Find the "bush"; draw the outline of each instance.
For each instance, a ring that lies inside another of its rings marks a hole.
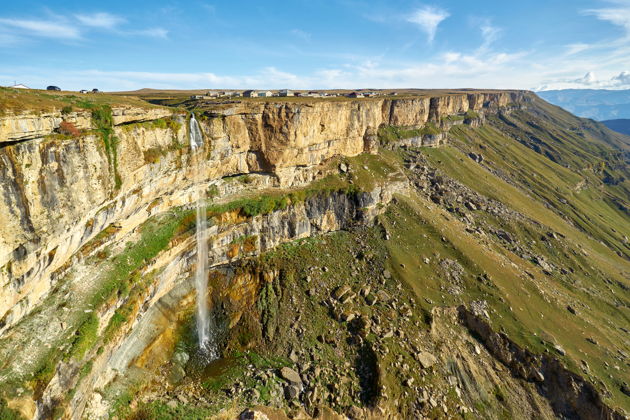
[[[67,121],[62,121],[59,126],[58,128],[58,132],[63,135],[69,136],[76,137],[80,136],[81,133],[79,129],[75,127],[76,126],[72,123]]]
[[[73,110],[72,106],[71,105],[67,105],[62,108],[61,113],[64,115],[70,114]]]

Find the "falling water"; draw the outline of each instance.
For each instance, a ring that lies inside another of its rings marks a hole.
[[[203,145],[203,137],[199,126],[193,114],[190,120],[190,145],[197,164],[194,169],[195,173],[195,185],[199,186],[198,190],[196,204],[196,224],[197,260],[195,276],[195,281],[197,296],[197,332],[200,349],[209,360],[217,359],[217,350],[211,332],[211,320],[208,311],[207,295],[208,271],[207,263],[208,249],[207,214],[206,215],[205,190],[202,185],[203,177],[202,167],[204,160],[199,152]]]

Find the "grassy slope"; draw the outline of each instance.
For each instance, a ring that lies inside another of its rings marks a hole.
[[[463,228],[425,214],[444,235],[461,244],[460,248],[473,260],[491,272],[506,304],[494,301],[500,314],[509,305],[514,310],[498,322],[510,332],[510,336],[541,350],[539,337],[556,340],[568,351],[568,366],[577,367],[582,359],[589,363],[591,380],[596,383],[601,380],[612,393],[614,402],[628,409],[630,402],[619,390],[620,383],[624,380],[624,362],[617,359],[617,350],[627,349],[625,334],[619,327],[630,327],[630,300],[627,289],[630,266],[627,260],[615,255],[615,250],[628,255],[628,247],[623,238],[630,235],[630,224],[628,213],[612,203],[616,200],[627,204],[628,180],[614,187],[601,183],[601,174],[593,170],[594,163],[606,156],[616,156],[607,144],[616,144],[605,136],[596,137],[597,133],[586,120],[585,137],[575,135],[571,128],[583,121],[564,113],[554,114],[552,109],[532,110],[507,117],[516,128],[496,118],[491,125],[477,129],[458,127],[451,132],[461,150],[482,153],[487,167],[506,176],[510,183],[502,180],[451,146],[426,152],[430,161],[446,173],[478,192],[498,200],[547,227],[566,236],[568,249],[551,248],[541,253],[560,266],[575,268],[575,272],[567,276],[547,276],[535,271],[535,266],[509,252],[501,251],[510,261],[494,261],[482,244],[475,245],[459,234]],[[532,133],[525,125],[528,121],[548,127],[547,131],[538,129],[536,134],[547,142],[539,153],[513,139],[526,137]],[[567,303],[584,307],[578,316],[571,315],[565,308]],[[568,168],[544,155],[545,151],[558,151],[556,158]],[[617,162],[614,171],[625,174],[628,168],[622,162]],[[519,274],[526,270],[537,273],[531,282]],[[587,336],[596,340],[597,346],[586,341]],[[525,241],[536,242],[536,238],[518,237]],[[621,369],[606,368],[605,363]]]
[[[80,109],[91,109],[98,106],[109,105],[107,106],[126,105],[145,108],[155,107],[139,98],[126,96],[105,94],[80,94],[76,92],[63,92],[36,90],[30,90],[16,89],[0,87],[0,117],[4,114],[18,114],[24,112],[44,112],[59,111],[66,107],[71,107],[75,110]]]

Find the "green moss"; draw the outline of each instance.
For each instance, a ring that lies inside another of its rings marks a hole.
[[[119,140],[113,133],[113,120],[111,107],[107,105],[93,108],[92,113],[92,120],[96,128],[96,131],[100,133],[104,146],[107,158],[114,176],[114,185],[116,190],[120,189],[122,184],[122,180],[118,171],[118,166],[117,147]]]
[[[377,134],[380,142],[384,145],[394,143],[397,141],[427,135],[434,135],[442,133],[437,126],[432,122],[428,122],[421,128],[409,128],[397,126],[386,126],[380,127]]]
[[[468,119],[475,119],[479,118],[479,113],[473,110],[468,110],[465,114],[465,118]]]
[[[97,336],[99,321],[97,316],[93,311],[84,317],[75,333],[75,336],[71,344],[71,348],[68,354],[69,358],[81,359],[89,349],[93,346],[97,339]]]

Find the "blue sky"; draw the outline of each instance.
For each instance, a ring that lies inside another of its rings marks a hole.
[[[509,88],[542,89],[575,87],[630,88],[630,0],[537,0],[520,2],[504,1],[425,1],[382,0],[200,1],[29,1],[3,2],[0,12],[0,85],[9,85],[16,81],[39,89],[51,83],[69,89],[131,90],[145,87],[162,88],[290,88],[299,89],[336,88]]]

